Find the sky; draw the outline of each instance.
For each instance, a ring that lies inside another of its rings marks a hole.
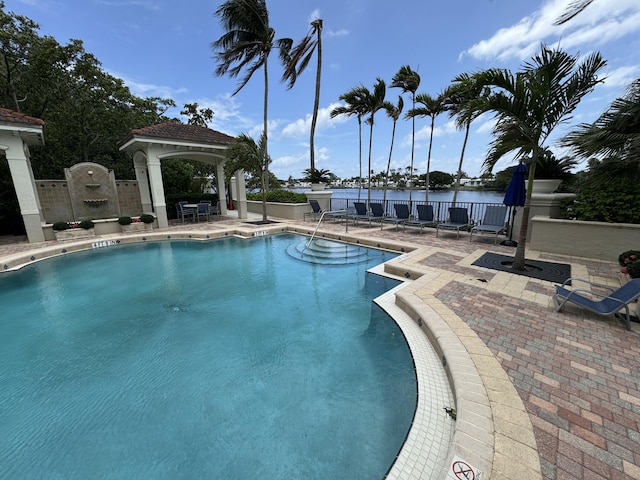
[[[558,127],[548,144],[559,158],[567,154],[553,142],[577,124],[594,122],[640,73],[640,2],[636,0],[597,0],[566,25],[553,25],[573,0],[405,0],[390,3],[377,0],[267,0],[270,23],[279,38],[292,38],[296,43],[308,33],[312,19],[323,19],[323,60],[319,117],[315,136],[316,168],[329,170],[343,179],[359,175],[358,128],[356,117],[330,117],[331,110],[340,105],[339,96],[362,84],[371,90],[378,77],[387,83],[386,99],[395,104],[402,91],[388,86],[400,67],[407,64],[422,77],[417,93],[439,94],[457,75],[492,68],[507,68],[517,72],[545,44],[582,57],[598,51],[608,63],[601,75],[605,79],[581,103],[568,122]],[[258,140],[262,131],[264,82],[259,70],[242,90],[232,97],[239,80],[215,75],[216,63],[211,44],[225,33],[215,12],[223,2],[196,0],[5,0],[5,11],[26,16],[40,25],[40,34],[53,36],[63,46],[73,39],[82,39],[86,51],[94,55],[107,73],[122,79],[136,96],[172,98],[178,106],[166,113],[179,119],[183,105],[194,102],[215,112],[209,127],[233,136],[244,132]],[[271,170],[279,179],[300,178],[309,166],[309,134],[315,87],[315,57],[290,90],[280,80],[283,71],[275,51],[269,58],[269,153],[272,159]],[[445,114],[437,117],[433,135],[430,171],[457,172],[465,132],[457,131],[453,119]],[[462,170],[472,177],[482,174],[482,165],[490,143],[493,118],[485,114],[472,123]],[[382,111],[375,115],[370,167],[377,173],[386,169],[391,143],[393,122]],[[391,168],[405,170],[411,163],[411,121],[401,118],[396,125]],[[429,118],[416,118],[414,166],[419,174],[426,171],[430,126]],[[368,127],[363,128],[363,177],[368,170]],[[511,157],[496,163],[494,173],[514,164]],[[411,107],[410,95],[404,94],[404,113]]]

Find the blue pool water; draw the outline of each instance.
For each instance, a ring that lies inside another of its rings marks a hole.
[[[368,249],[365,261],[356,264],[324,266],[291,258],[286,249],[305,240],[290,234],[249,240],[230,238],[205,243],[169,242],[110,247],[41,261],[16,272],[0,274],[0,479],[214,479],[369,479],[382,478],[393,461],[411,424],[416,404],[416,384],[411,355],[398,326],[370,301],[381,292],[380,277],[365,274],[365,269],[391,258],[392,254]]]

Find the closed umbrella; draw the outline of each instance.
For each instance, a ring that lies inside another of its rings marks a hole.
[[[514,168],[511,180],[507,188],[503,203],[505,205],[510,207],[512,211],[510,226],[509,240],[502,241],[500,245],[513,246],[517,246],[517,242],[512,241],[513,227],[516,211],[515,207],[524,206],[526,198],[526,190],[525,183],[528,172],[526,166],[521,162]]]

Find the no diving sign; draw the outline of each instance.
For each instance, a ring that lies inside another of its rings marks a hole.
[[[457,456],[454,456],[450,469],[447,476],[447,480],[481,480],[482,472]]]

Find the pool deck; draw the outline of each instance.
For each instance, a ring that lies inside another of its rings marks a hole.
[[[317,235],[406,252],[386,265],[388,273],[409,279],[406,285],[395,293],[395,305],[416,322],[448,367],[456,402],[457,418],[447,465],[436,472],[419,457],[420,446],[406,445],[387,478],[404,479],[459,478],[453,472],[466,468],[462,462],[453,467],[453,457],[482,472],[482,480],[545,479],[640,479],[640,324],[634,323],[628,332],[619,320],[598,317],[568,306],[565,312],[555,313],[552,302],[553,283],[471,265],[486,251],[512,255],[515,249],[494,244],[492,236],[475,235],[470,243],[468,234],[442,233],[437,239],[434,229],[425,228],[423,235],[415,228],[396,231],[394,226],[348,225],[324,221]],[[211,238],[232,234],[252,236],[289,231],[311,234],[316,223],[275,219],[278,223],[267,225],[252,225],[233,217],[234,212],[220,220],[196,224],[171,223],[170,228],[142,234],[121,234],[92,238],[88,242],[140,241],[142,235],[148,239]],[[6,270],[39,258],[87,247],[84,240],[30,244],[22,237],[0,237],[0,264]],[[527,249],[527,259],[571,264],[573,275],[617,287],[621,281],[617,263],[547,254]]]

